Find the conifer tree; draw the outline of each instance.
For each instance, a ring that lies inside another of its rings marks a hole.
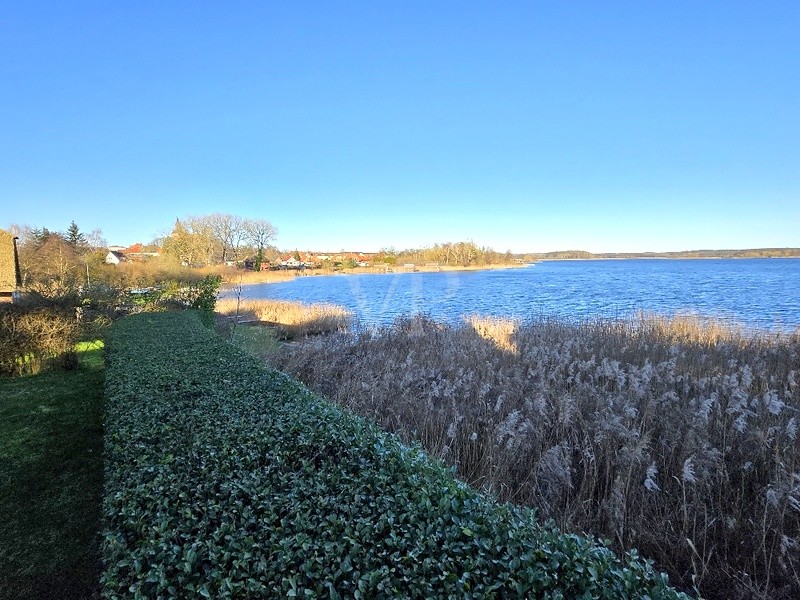
[[[72,220],[67,230],[65,239],[73,248],[78,249],[84,247],[86,244],[86,239],[83,233],[79,229],[78,225]]]

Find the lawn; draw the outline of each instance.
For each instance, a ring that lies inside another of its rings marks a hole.
[[[0,599],[58,599],[99,597],[99,537],[103,475],[103,389],[104,369],[100,343],[79,346],[80,368],[73,371],[55,371],[14,379],[0,379]]]

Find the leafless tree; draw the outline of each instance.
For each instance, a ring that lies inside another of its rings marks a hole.
[[[219,261],[238,260],[243,246],[251,243],[261,257],[269,242],[275,237],[276,229],[269,221],[262,219],[248,219],[224,213],[214,213],[209,215],[187,218],[177,222],[172,233],[164,239],[164,249],[166,253],[178,257],[180,261],[190,265],[206,265]]]
[[[221,261],[225,262],[231,258],[236,259],[240,248],[247,235],[246,225],[247,221],[240,217],[233,215],[222,213],[215,213],[205,217],[213,237],[218,246],[220,253]]]
[[[107,240],[104,237],[101,229],[96,228],[91,231],[86,237],[86,241],[89,247],[93,249],[98,249],[107,248],[108,244]]]
[[[263,259],[264,254],[264,250],[277,235],[277,229],[268,220],[262,219],[251,219],[246,221],[247,239],[256,248],[256,269],[260,268],[260,264]]]
[[[31,226],[12,223],[10,226],[6,228],[13,236],[18,238],[18,245],[21,246],[33,240],[34,236],[34,230]]]

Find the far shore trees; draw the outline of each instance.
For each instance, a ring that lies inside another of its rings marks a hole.
[[[434,245],[426,248],[403,251],[390,256],[397,259],[401,262],[408,262],[437,263],[443,266],[456,266],[460,267],[481,266],[492,264],[500,264],[508,262],[509,254],[501,254],[488,247],[480,247],[471,241],[453,243],[449,242]]]

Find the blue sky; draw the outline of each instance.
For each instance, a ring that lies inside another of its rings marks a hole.
[[[374,250],[465,240],[512,252],[584,249],[597,252],[800,246],[800,2],[649,2],[489,1],[239,2],[31,2],[4,2],[0,17],[0,227],[15,223],[64,230],[73,219],[85,232],[99,227],[112,245],[146,241],[169,231],[176,217],[222,212],[273,221],[281,249]]]

